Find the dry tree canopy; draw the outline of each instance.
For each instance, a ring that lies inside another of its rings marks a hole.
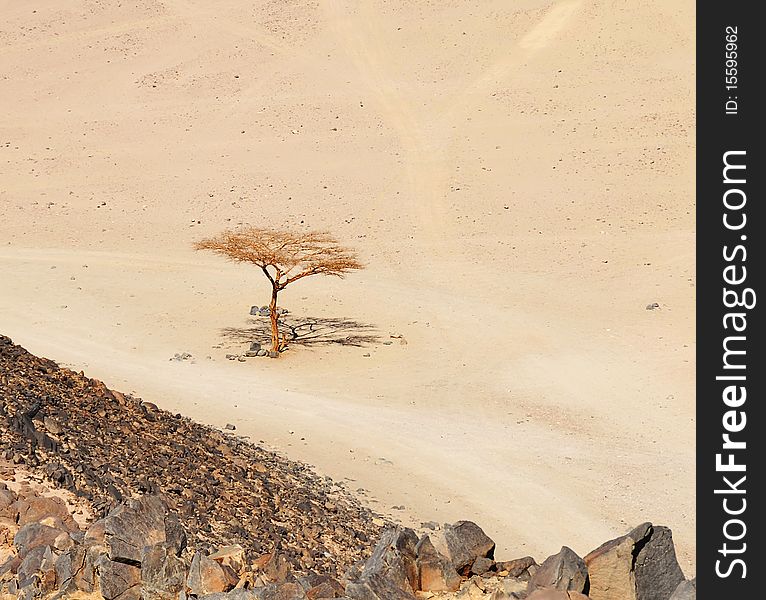
[[[335,237],[328,233],[320,231],[296,232],[250,226],[234,230],[227,230],[213,237],[204,239],[196,243],[194,247],[198,250],[209,250],[235,261],[250,263],[260,267],[273,284],[280,289],[305,276],[321,274],[342,277],[351,270],[361,269],[363,265],[352,250],[341,245]]]

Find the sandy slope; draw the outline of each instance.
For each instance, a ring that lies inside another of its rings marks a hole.
[[[0,105],[0,330],[28,348],[162,405],[216,425],[235,422],[240,430],[365,491],[376,507],[409,523],[471,517],[497,538],[502,556],[548,555],[565,543],[582,553],[644,519],[672,526],[687,571],[694,571],[693,3],[689,2],[521,1],[242,1],[162,0],[127,3],[105,0],[10,2],[0,0]],[[191,241],[237,223],[329,229],[358,249],[369,268],[344,280],[308,280],[283,293],[293,315],[351,321],[328,335],[371,334],[378,337],[362,349],[334,344],[294,348],[279,361],[227,362],[224,354],[247,349],[250,304],[266,302],[266,287],[254,270],[191,252]],[[168,361],[175,352],[191,352],[195,361]]]

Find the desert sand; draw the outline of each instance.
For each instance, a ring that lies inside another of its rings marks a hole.
[[[313,1],[94,0],[14,2],[0,0],[0,331],[28,349],[169,409],[220,427],[227,425],[356,489],[375,509],[404,523],[473,519],[495,538],[502,558],[532,554],[540,561],[566,543],[580,554],[646,520],[671,526],[687,577],[694,574],[694,29],[694,3],[687,1],[612,2],[595,0]],[[248,308],[268,302],[268,284],[259,271],[191,250],[192,241],[242,223],[298,229],[326,229],[357,250],[368,268],[344,279],[308,278],[283,291],[282,303],[294,316],[351,322],[328,333],[333,339],[362,333],[373,338],[362,347],[336,344],[295,345],[279,359],[226,360],[225,354],[245,352],[254,322]],[[193,359],[168,360],[183,351]]]

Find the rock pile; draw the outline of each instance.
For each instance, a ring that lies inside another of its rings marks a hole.
[[[373,523],[375,516],[340,486],[313,473],[308,466],[285,459],[241,439],[165,411],[150,403],[109,389],[102,383],[33,356],[6,337],[0,339],[0,458],[40,471],[48,480],[86,500],[97,516],[103,516],[125,499],[144,494],[157,494],[182,520],[191,542],[199,549],[218,548],[233,544],[241,545],[249,558],[277,549],[295,569],[314,569],[337,577],[369,550],[370,541],[378,536],[381,528]]]
[[[471,520],[431,527],[425,536],[398,526],[379,527],[380,520],[337,485],[312,473],[306,466],[291,462],[234,437],[166,412],[149,403],[109,390],[101,383],[39,359],[0,336],[0,483],[0,529],[0,599],[104,598],[110,600],[318,600],[328,598],[358,600],[695,600],[696,580],[686,581],[676,559],[671,530],[645,522],[625,535],[603,544],[582,558],[566,546],[539,564],[530,556],[497,562],[494,542]],[[62,500],[16,484],[14,477],[23,466],[45,478],[48,486],[75,493],[95,517],[78,523]]]
[[[685,581],[678,567],[668,529],[645,523],[626,535],[602,545],[583,559],[566,546],[539,565],[530,557],[496,563],[493,557],[495,543],[474,523],[464,520],[419,538],[413,530],[394,526],[385,530],[369,558],[352,566],[341,580],[310,570],[299,572],[277,550],[249,559],[242,545],[229,545],[212,552],[189,547],[183,524],[158,495],[147,495],[125,501],[82,531],[60,500],[27,493],[18,494],[0,485],[0,600],[93,596],[113,600],[312,600],[339,598],[350,600],[410,600],[434,598],[445,600],[693,600],[696,596],[696,582]]]

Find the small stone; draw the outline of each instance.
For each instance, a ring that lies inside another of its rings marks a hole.
[[[649,304],[646,306],[646,310],[653,310],[658,309],[660,308],[660,304],[656,302]]]
[[[232,430],[230,431],[236,430],[236,426],[234,424],[228,423],[225,425],[225,429],[228,430]]]

